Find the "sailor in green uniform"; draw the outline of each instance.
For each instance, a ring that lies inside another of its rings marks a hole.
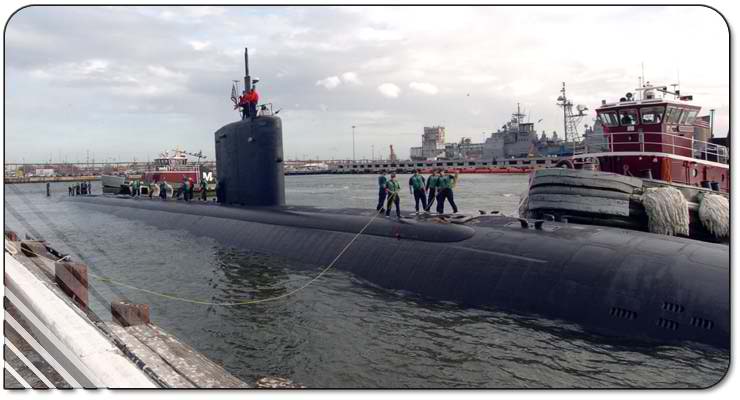
[[[387,195],[386,184],[388,180],[385,175],[385,171],[383,170],[378,178],[378,186],[379,190],[378,197],[379,195],[376,211],[380,213],[384,211],[383,206],[385,200]]]
[[[160,184],[160,189],[159,194],[160,192],[160,197],[162,200],[166,200],[167,198],[167,186],[166,181],[162,181]]]
[[[200,184],[201,196],[201,200],[203,201],[207,201],[208,182],[205,178],[201,178]]]
[[[454,186],[457,181],[458,177],[456,172],[454,176],[450,174],[445,170],[442,174],[440,178],[438,183],[439,193],[437,196],[437,211],[440,215],[444,213],[444,201],[448,200],[453,209],[453,213],[457,213],[458,209],[454,201],[453,190]]]
[[[411,193],[414,197],[416,214],[419,214],[419,204],[421,200],[422,206],[422,210],[426,210],[427,206],[425,188],[425,181],[424,177],[419,174],[418,170],[414,170],[414,174],[410,177],[409,182],[409,189]]]
[[[397,217],[400,219],[401,218],[400,209],[400,201],[399,197],[400,193],[400,185],[396,178],[396,174],[392,173],[389,180],[386,183],[386,190],[388,198],[386,206],[386,216],[390,216],[390,213],[392,205],[395,204]]]
[[[428,197],[426,203],[425,211],[429,212],[434,202],[436,197],[439,180],[438,170],[433,170],[431,174],[428,178],[426,182],[426,188],[428,192]]]

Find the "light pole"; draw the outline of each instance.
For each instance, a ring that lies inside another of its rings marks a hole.
[[[355,150],[355,125],[353,125],[352,128],[352,138],[353,144],[352,142],[353,148],[353,162],[356,161]]]
[[[371,159],[374,160],[375,160],[374,155],[374,145],[371,145]]]
[[[714,119],[715,109],[710,109],[710,137],[714,138],[713,137],[713,135]]]

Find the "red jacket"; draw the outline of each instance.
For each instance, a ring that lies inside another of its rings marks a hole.
[[[246,97],[246,101],[248,101],[250,103],[257,104],[259,100],[259,95],[257,91],[254,89],[247,93]]]

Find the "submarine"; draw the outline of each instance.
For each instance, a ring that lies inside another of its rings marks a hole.
[[[587,331],[624,340],[654,343],[696,342],[726,349],[730,347],[730,301],[729,246],[610,227],[526,220],[491,214],[445,218],[372,219],[376,210],[348,209],[331,210],[285,204],[281,119],[275,115],[248,114],[244,119],[225,125],[214,133],[218,182],[218,203],[190,203],[103,196],[73,197],[68,200],[88,209],[146,223],[161,229],[187,231],[194,235],[211,238],[225,246],[300,260],[302,265],[327,266],[343,251],[335,266],[382,288],[410,292],[431,300],[455,302],[466,307],[482,307],[516,313],[529,314],[576,323]],[[245,48],[245,87],[252,87]],[[359,231],[363,233],[348,248]]]

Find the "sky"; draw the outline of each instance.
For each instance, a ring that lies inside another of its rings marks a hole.
[[[539,131],[562,133],[562,112],[555,102],[565,81],[570,99],[591,109],[582,123],[591,124],[601,100],[613,101],[636,88],[643,65],[646,80],[661,85],[680,83],[683,94],[692,94],[705,113],[715,108],[715,133],[724,137],[729,129],[729,31],[722,17],[710,8],[670,6],[660,7],[479,7],[365,7],[293,6],[265,7],[34,6],[17,12],[7,24],[5,35],[5,162],[147,160],[176,147],[214,157],[214,131],[239,117],[230,99],[232,80],[244,79],[243,51],[249,47],[251,76],[258,77],[261,100],[272,103],[282,119],[285,158],[351,159],[354,129],[356,158],[387,157],[392,144],[400,158],[408,158],[410,146],[419,146],[424,126],[445,125],[448,143],[468,136],[478,143],[506,122],[519,103]]]

